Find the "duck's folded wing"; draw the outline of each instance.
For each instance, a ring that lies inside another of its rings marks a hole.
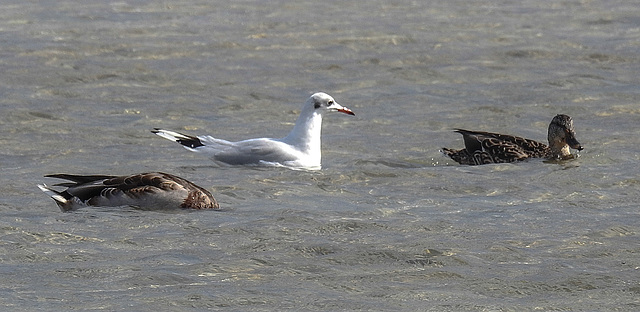
[[[512,142],[502,140],[494,138],[485,138],[482,142],[482,151],[489,155],[492,159],[494,163],[499,163],[512,162],[522,160],[530,157],[526,150],[525,150],[520,146]]]
[[[117,178],[116,176],[106,175],[85,175],[63,174],[52,174],[44,176],[46,177],[56,178],[71,181],[73,182],[65,182],[56,184],[53,186],[58,186],[67,187],[66,191],[60,192],[61,195],[69,198],[76,197],[83,201],[84,201],[95,196],[99,196],[107,186],[104,185],[103,181],[110,179]]]
[[[133,194],[137,193],[152,192],[155,190],[169,191],[173,191],[181,189],[188,189],[194,187],[198,188],[197,186],[189,181],[174,175],[161,172],[151,172],[125,176],[119,176],[104,180],[103,183],[106,187],[123,191]]]
[[[108,198],[114,196],[122,196],[123,192],[133,195],[151,192],[157,188],[165,190],[174,190],[180,186],[174,181],[166,179],[165,174],[155,172],[151,173],[145,173],[126,176],[96,175],[86,175],[56,174],[48,175],[45,177],[59,178],[74,182],[68,182],[56,184],[56,186],[63,186],[68,188],[63,192],[75,197],[83,201],[100,197]]]
[[[548,150],[548,146],[545,144],[537,141],[516,136],[489,132],[477,131],[472,131],[461,129],[456,129],[456,132],[461,133],[463,136],[467,150],[472,151],[479,150],[481,146],[479,143],[487,139],[495,139],[506,144],[510,143],[520,148],[520,151],[525,152],[530,157],[543,157]]]
[[[75,182],[76,183],[67,182],[55,184],[55,186],[62,186],[67,187],[78,186],[76,185],[91,183],[97,181],[101,181],[107,179],[115,178],[117,176],[105,175],[85,175],[63,174],[51,174],[49,175],[45,175],[45,177],[56,178]]]

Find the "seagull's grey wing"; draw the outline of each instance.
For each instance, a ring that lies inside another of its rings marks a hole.
[[[262,139],[253,139],[239,142],[235,142],[233,146],[229,146],[214,154],[215,159],[232,165],[253,164],[258,164],[262,162],[276,162],[280,163],[297,159],[296,151],[290,146],[277,140],[260,138]]]

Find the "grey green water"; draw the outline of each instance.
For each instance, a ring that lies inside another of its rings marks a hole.
[[[397,1],[181,1],[177,3],[156,1],[5,1],[0,12],[0,249],[0,304],[12,311],[174,311],[197,310],[262,311],[300,310],[461,311],[631,311],[640,309],[639,140],[640,7],[633,1]],[[261,136],[282,137],[289,131],[306,97],[317,91],[325,91],[356,112],[356,117],[336,114],[325,117],[323,135],[323,170],[316,172],[247,168],[215,168],[208,160],[148,132],[159,127],[235,140]],[[179,175],[211,190],[225,210],[168,213],[102,208],[63,213],[35,186],[49,173],[124,174],[160,170]],[[559,164],[540,161],[473,167],[455,165],[439,152],[440,147],[462,147],[462,138],[451,130],[456,127],[510,133],[545,141],[548,122],[558,112],[573,116],[578,138],[585,148],[576,160]]]

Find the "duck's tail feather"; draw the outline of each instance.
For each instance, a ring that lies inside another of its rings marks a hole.
[[[65,196],[65,192],[60,192],[53,189],[49,187],[45,184],[38,184],[39,189],[41,190],[52,198],[63,212],[67,212],[68,211],[73,210],[73,202],[69,196]]]

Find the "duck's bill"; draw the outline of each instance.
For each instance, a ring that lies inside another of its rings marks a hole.
[[[579,142],[573,137],[572,137],[567,140],[567,144],[572,148],[580,151],[584,149],[583,148]]]

